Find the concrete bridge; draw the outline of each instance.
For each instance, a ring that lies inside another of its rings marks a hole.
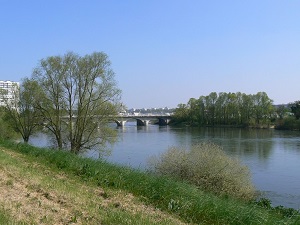
[[[160,126],[163,126],[168,125],[171,119],[171,115],[161,114],[162,115],[154,114],[119,114],[114,120],[118,126],[124,126],[127,121],[130,120],[136,120],[137,122],[137,126],[146,126],[148,125],[150,121],[157,121]]]

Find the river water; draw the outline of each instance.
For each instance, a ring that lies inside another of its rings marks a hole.
[[[108,161],[141,169],[146,169],[148,160],[151,156],[158,155],[172,146],[185,147],[204,141],[211,141],[222,146],[224,150],[227,154],[238,158],[251,169],[253,183],[257,189],[262,192],[263,196],[269,198],[272,202],[274,206],[281,205],[298,209],[300,208],[300,131],[279,131],[271,129],[249,129],[227,128],[192,128],[188,127],[182,128],[167,126],[150,125],[145,127],[137,127],[135,123],[131,122],[127,122],[125,126],[117,128],[118,136],[118,141],[111,147],[112,151],[110,156],[106,157]],[[46,146],[48,142],[48,136],[40,134],[31,138],[31,143],[37,146]],[[85,155],[96,158],[99,156],[96,151],[90,151]]]

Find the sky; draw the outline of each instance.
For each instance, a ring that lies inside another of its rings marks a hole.
[[[276,105],[300,100],[300,0],[253,0],[249,1],[231,0],[150,0],[84,0],[0,0],[0,80],[20,81],[26,77],[30,77],[34,68],[38,66],[39,61],[50,56],[61,55],[71,51],[83,56],[95,52],[104,52],[109,56],[118,86],[122,91],[122,102],[129,108],[175,107],[180,103],[187,103],[190,98],[196,98],[214,92],[240,92],[252,95],[264,90]]]

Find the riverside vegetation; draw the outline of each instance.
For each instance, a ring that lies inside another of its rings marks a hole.
[[[296,101],[287,105],[282,105],[274,106],[272,101],[265,92],[259,92],[255,94],[247,94],[239,92],[235,93],[228,93],[222,92],[218,94],[215,91],[206,96],[201,96],[197,99],[193,98],[190,99],[187,104],[179,104],[174,113],[172,120],[173,124],[185,124],[191,126],[222,126],[245,127],[267,128],[271,126],[275,126],[275,128],[279,129],[300,130],[300,101]]]
[[[113,165],[105,162],[80,157],[65,151],[48,150],[2,140],[0,142],[1,180],[0,184],[1,192],[0,224],[117,224],[300,224],[299,212],[292,209],[285,209],[281,207],[272,208],[269,201],[263,200],[259,202],[247,201],[220,194],[216,195],[204,190],[198,186],[166,176],[161,176],[139,171],[126,167]]]

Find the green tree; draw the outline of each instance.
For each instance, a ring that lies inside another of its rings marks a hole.
[[[280,105],[276,108],[276,112],[279,117],[279,119],[283,119],[286,114],[288,111],[288,109],[284,106],[286,105]]]
[[[205,96],[200,96],[198,100],[197,100],[199,108],[198,120],[197,120],[199,125],[206,125],[207,123],[207,112],[205,102]]]
[[[22,82],[20,87],[16,85],[11,89],[10,94],[13,100],[8,98],[4,98],[5,108],[6,114],[5,112],[5,117],[7,121],[14,130],[22,136],[24,142],[27,143],[30,137],[33,133],[38,124],[39,120],[39,116],[38,111],[34,108],[35,102],[35,96],[39,96],[37,83],[26,78]],[[2,96],[5,95],[2,91]]]
[[[190,124],[193,125],[198,124],[198,120],[200,111],[198,100],[194,98],[191,98],[188,103],[187,106],[189,108],[189,112],[188,119]]]
[[[249,125],[252,117],[253,117],[253,112],[254,106],[253,95],[248,95],[243,93],[244,94],[241,94],[240,112],[241,114],[241,124],[244,125]]]
[[[41,60],[40,64],[34,71],[33,77],[38,83],[43,90],[42,99],[39,103],[38,107],[45,121],[46,126],[55,136],[58,148],[68,148],[72,152],[76,154],[85,149],[89,149],[97,146],[99,147],[108,141],[113,141],[113,132],[107,124],[111,117],[117,113],[119,105],[120,91],[117,87],[114,77],[114,73],[110,67],[111,64],[106,54],[102,52],[96,52],[89,55],[82,56],[72,53],[68,53],[63,56],[54,56]]]
[[[227,104],[227,124],[231,125],[234,124],[238,124],[239,116],[237,100],[237,97],[235,93],[228,93]]]
[[[208,119],[209,124],[214,125],[215,123],[215,113],[216,103],[218,96],[216,92],[211,92],[208,96],[207,95],[205,99],[206,101],[206,107]]]
[[[274,108],[272,104],[273,102],[268,96],[265,92],[258,92],[257,94],[253,96],[254,102],[254,108],[255,118],[256,124],[260,124],[262,122],[266,123],[270,118],[272,113],[274,112]]]
[[[185,104],[179,104],[175,110],[174,113],[173,118],[174,116],[174,121],[178,123],[185,122],[189,121],[188,120],[189,110],[187,105]]]
[[[6,110],[4,106],[1,106],[0,109],[0,127],[1,125],[0,134],[0,139],[6,140],[9,139],[18,138],[18,136],[17,134],[11,126],[8,121],[6,113]]]
[[[220,92],[218,96],[218,98],[216,102],[216,119],[218,124],[226,124],[226,120],[225,120],[227,112],[227,100],[228,94],[224,92]]]
[[[290,104],[291,111],[294,115],[297,120],[300,118],[300,101],[295,101],[295,102]]]

